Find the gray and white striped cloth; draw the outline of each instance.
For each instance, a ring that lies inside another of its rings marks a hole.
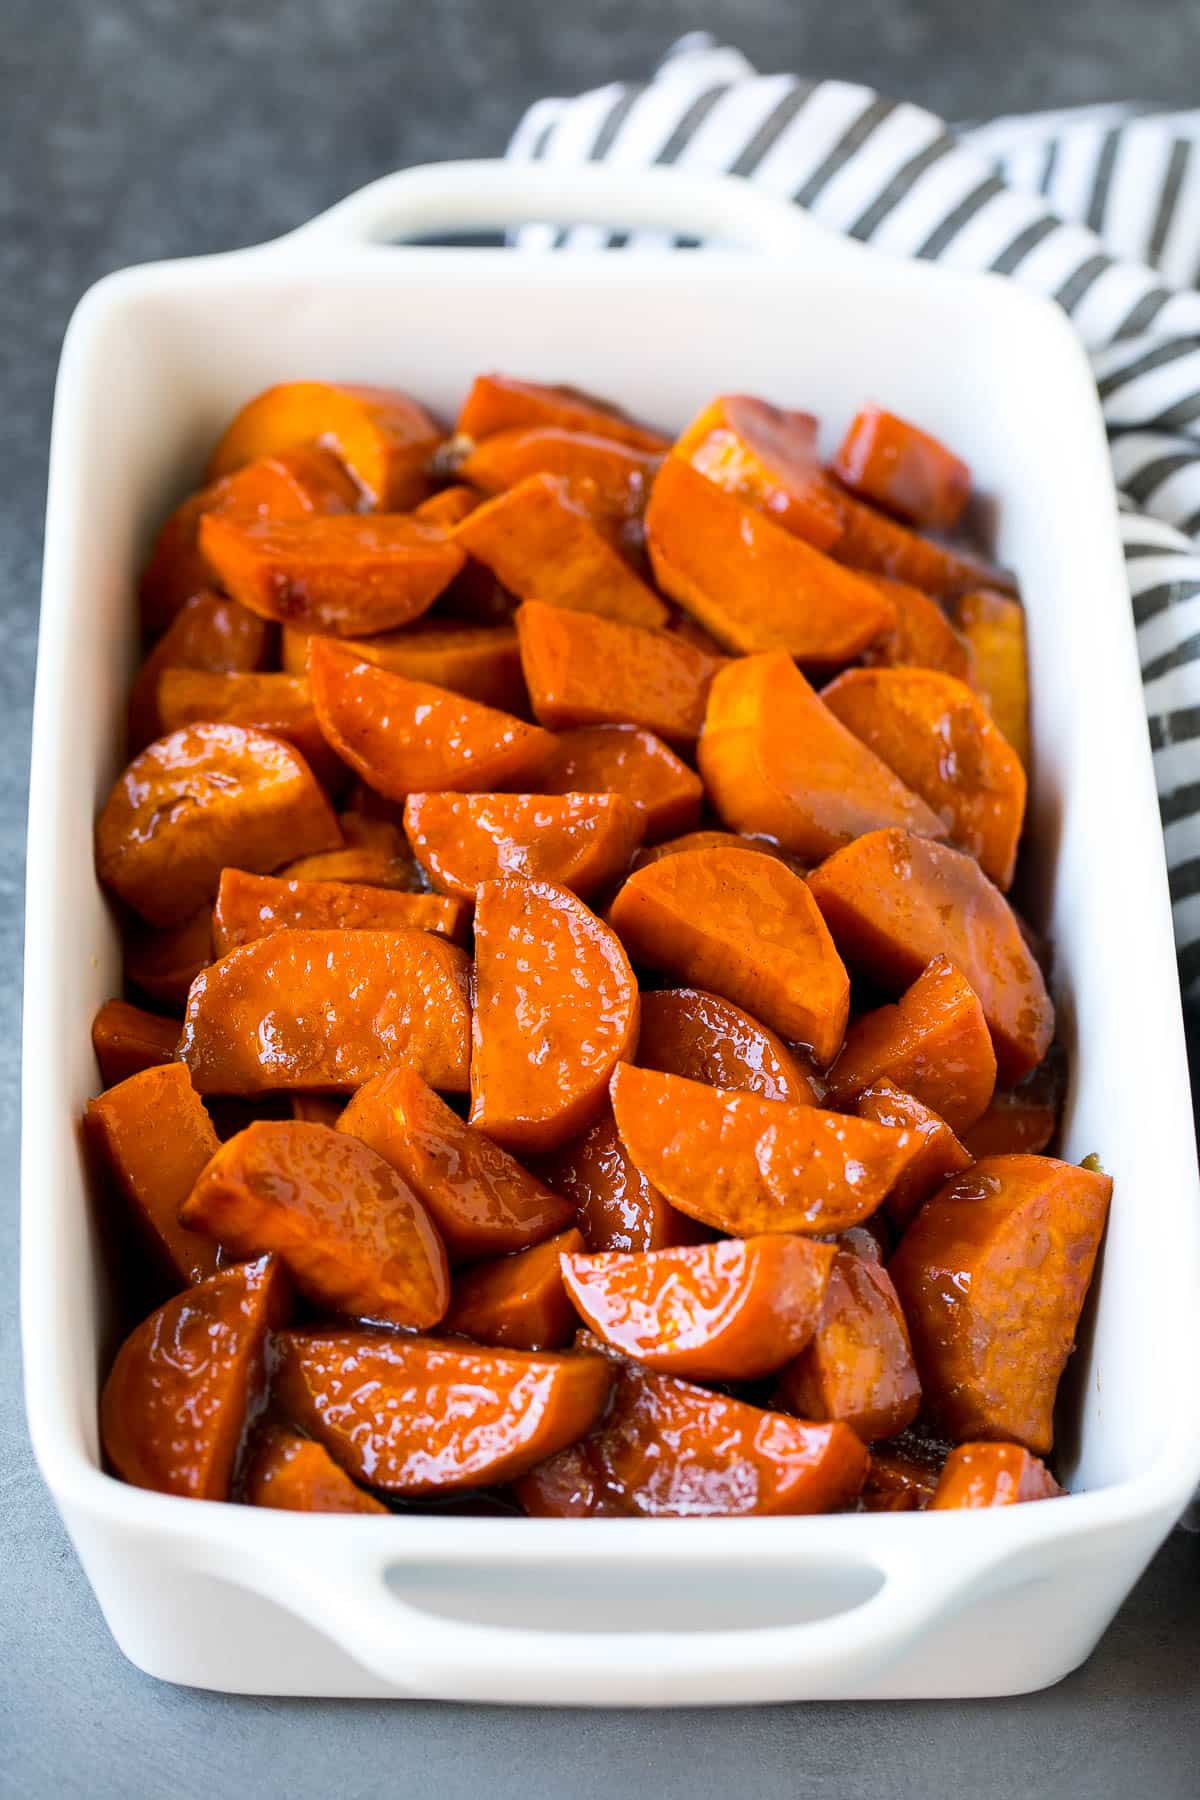
[[[739,53],[698,32],[681,40],[646,84],[612,84],[574,98],[541,100],[522,118],[507,152],[515,161],[671,163],[694,172],[734,172],[802,205],[832,228],[884,248],[969,269],[999,271],[1056,299],[1071,316],[1091,354],[1110,438],[1170,872],[1181,976],[1192,998],[1200,997],[1200,291],[1200,112],[1162,114],[1124,104],[1018,117],[953,129],[927,111],[854,84],[757,73]],[[523,248],[685,243],[645,232],[618,237],[590,225],[561,230],[533,224],[518,235]]]

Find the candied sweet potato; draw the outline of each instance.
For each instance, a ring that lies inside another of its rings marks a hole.
[[[618,523],[641,519],[649,489],[660,460],[659,455],[606,436],[554,426],[518,428],[496,433],[473,445],[458,467],[458,474],[489,495],[502,492],[533,474],[547,474],[565,481],[569,498],[592,516]]]
[[[629,1516],[632,1510],[605,1489],[600,1474],[591,1457],[586,1440],[567,1447],[537,1466],[513,1484],[511,1492],[528,1517],[572,1517]]]
[[[951,530],[959,521],[972,491],[970,468],[935,438],[905,420],[877,406],[865,406],[854,417],[831,464],[840,481],[860,498],[870,501],[911,524],[936,530]]]
[[[649,842],[688,830],[699,818],[702,794],[701,778],[650,732],[630,726],[597,726],[564,733],[554,739],[546,760],[536,770],[538,788],[551,793],[614,791],[630,801],[642,816],[645,841]]]
[[[634,859],[633,868],[639,869],[668,856],[692,850],[735,848],[781,858],[784,854],[771,842],[720,829],[700,829],[642,849]]]
[[[892,1186],[883,1203],[888,1217],[902,1233],[922,1204],[948,1180],[970,1166],[974,1158],[944,1119],[915,1097],[895,1086],[891,1080],[879,1078],[859,1094],[855,1109],[859,1117],[914,1133],[923,1145]]]
[[[694,741],[703,726],[708,692],[720,662],[678,637],[601,616],[528,600],[516,615],[523,673],[535,716],[541,724],[556,730],[611,723],[644,727],[670,743],[686,745]]]
[[[213,915],[214,948],[217,956],[283,929],[392,931],[408,929],[427,930],[459,943],[466,936],[470,913],[464,902],[445,895],[415,894],[374,885],[332,881],[307,881],[255,875],[228,868],[222,874]]]
[[[828,550],[841,533],[840,517],[820,471],[816,453],[817,420],[809,413],[779,408],[751,395],[721,395],[699,414],[677,441],[674,453],[720,488],[763,512],[777,524],[820,550]]]
[[[206,905],[178,925],[158,930],[136,922],[128,924],[124,936],[124,972],[127,981],[154,1002],[183,1014],[193,979],[213,960],[212,933],[212,905]]]
[[[964,1145],[975,1160],[1000,1154],[1021,1153],[1038,1154],[1044,1151],[1058,1128],[1058,1108],[1050,1092],[1037,1092],[1023,1083],[1016,1088],[996,1090],[986,1110],[963,1134]]]
[[[1000,732],[1017,754],[1026,770],[1030,765],[1029,690],[1024,610],[1018,599],[983,588],[960,595],[953,608],[954,622],[972,651],[972,682]]]
[[[1019,1444],[985,1441],[958,1445],[948,1456],[930,1504],[929,1510],[976,1509],[1060,1497],[1064,1492],[1041,1460]]]
[[[193,723],[220,722],[253,728],[291,743],[325,786],[334,786],[343,770],[321,735],[305,678],[274,672],[215,672],[167,667],[159,677],[158,712],[163,734]]]
[[[542,384],[493,373],[476,376],[456,424],[456,435],[475,440],[487,439],[499,432],[521,428],[548,427],[592,433],[653,453],[667,450],[669,439],[635,420],[610,403],[571,386]]]
[[[553,1188],[576,1207],[579,1224],[589,1251],[651,1251],[705,1240],[707,1229],[674,1208],[633,1163],[622,1143],[609,1105],[585,1132],[542,1163],[542,1172]]]
[[[118,999],[113,999],[104,1003],[95,1016],[92,1026],[92,1043],[105,1087],[111,1087],[142,1071],[174,1061],[180,1028],[178,1020],[164,1018]]]
[[[743,1090],[800,1105],[816,1102],[813,1085],[797,1057],[778,1036],[741,1008],[720,996],[693,987],[646,992],[641,999],[641,1025],[636,1060],[639,1065],[729,1090]]]
[[[436,888],[471,901],[480,882],[511,876],[548,880],[585,897],[623,875],[642,836],[642,818],[633,804],[617,793],[521,794],[452,794],[440,793],[411,794],[405,802],[404,823],[409,843]]]
[[[273,628],[264,620],[209,587],[203,587],[185,600],[143,663],[131,689],[127,725],[127,751],[132,756],[164,732],[159,711],[159,680],[166,669],[199,669],[219,673],[252,672],[261,668],[269,656]]]
[[[910,584],[883,576],[873,576],[873,580],[893,603],[896,613],[894,626],[867,649],[863,659],[866,663],[890,667],[919,667],[937,670],[968,683],[972,680],[973,659],[970,647],[965,638],[952,624],[938,601]]]
[[[860,1495],[860,1509],[867,1512],[903,1512],[928,1510],[940,1476],[936,1460],[912,1452],[916,1448],[909,1433],[901,1442],[906,1446],[902,1450],[895,1443],[872,1447],[868,1474]]]
[[[243,1486],[245,1503],[281,1510],[311,1513],[387,1514],[387,1506],[357,1486],[319,1443],[283,1426],[273,1425],[261,1432],[251,1456]]]
[[[904,1316],[890,1276],[879,1264],[839,1251],[834,1259],[815,1328],[808,1343],[778,1377],[779,1405],[805,1419],[845,1421],[866,1443],[891,1437],[911,1425],[920,1405],[921,1391]]]
[[[830,480],[827,487],[841,522],[841,532],[830,553],[838,562],[856,571],[903,581],[933,596],[947,599],[984,584],[1005,585],[1009,581],[1003,571],[991,567],[974,555],[924,536],[870,504],[854,497],[840,484]]]
[[[288,862],[278,871],[281,879],[311,882],[335,881],[395,889],[415,894],[423,891],[426,885],[397,820],[374,816],[363,810],[346,810],[337,816],[343,839],[340,849],[312,854]],[[385,807],[392,804],[373,795],[371,789],[364,789],[355,802],[361,809],[370,799]]]
[[[423,623],[369,637],[339,640],[348,652],[404,678],[441,687],[500,710],[523,712],[528,705],[515,629],[511,626],[479,627],[444,620],[435,625]],[[290,674],[306,674],[308,635],[294,628],[283,629],[283,664]]]
[[[479,1343],[534,1351],[559,1349],[571,1341],[578,1321],[563,1282],[563,1259],[583,1250],[583,1238],[574,1226],[547,1241],[505,1257],[478,1264],[456,1278],[450,1308],[443,1322],[443,1331],[468,1337]]]

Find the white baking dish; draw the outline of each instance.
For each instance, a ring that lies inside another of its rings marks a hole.
[[[1056,309],[1001,281],[897,262],[836,239],[743,184],[595,168],[567,174],[483,164],[412,170],[377,183],[285,240],[247,252],[131,270],[104,280],[83,299],[66,337],[55,407],[31,794],[25,1019],[23,1304],[28,1410],[37,1456],[120,1646],[143,1669],[176,1683],[251,1692],[634,1705],[1009,1693],[1051,1684],[1085,1658],[1200,1479],[1200,1203],[1164,863],[1105,443],[1088,366]],[[588,385],[673,428],[718,390],[746,389],[818,411],[836,428],[862,398],[878,398],[948,438],[998,499],[998,550],[1019,572],[1030,618],[1037,769],[1031,810],[1037,885],[1030,907],[1058,944],[1056,991],[1074,1069],[1064,1154],[1100,1153],[1117,1186],[1097,1304],[1073,1369],[1065,1464],[1071,1498],[990,1513],[697,1522],[311,1518],[165,1497],[122,1486],[99,1468],[95,1395],[112,1328],[89,1214],[77,1119],[96,1082],[88,1034],[93,1010],[119,986],[118,945],[91,870],[92,816],[112,777],[134,644],[133,574],[163,508],[196,481],[206,449],[237,404],[269,382],[306,375],[396,383],[449,415],[481,366]],[[397,248],[385,239],[532,218],[675,227],[744,247],[702,255],[524,257],[499,250]]]

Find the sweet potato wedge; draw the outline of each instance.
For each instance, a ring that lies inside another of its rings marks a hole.
[[[996,1155],[1020,1153],[1041,1154],[1051,1141],[1058,1127],[1059,1110],[1051,1093],[1035,1091],[1023,1084],[1015,1088],[996,1090],[986,1110],[963,1134],[963,1143],[974,1160]]]
[[[551,793],[614,791],[630,801],[642,816],[644,839],[650,842],[688,830],[699,818],[702,794],[701,779],[652,733],[630,726],[600,726],[561,733],[536,772],[538,789]]]
[[[650,452],[666,451],[670,440],[632,418],[610,403],[570,386],[546,385],[493,373],[476,376],[457,422],[455,435],[480,441],[500,432],[521,428],[548,427],[591,433]]]
[[[808,413],[778,408],[759,398],[738,394],[719,397],[701,412],[676,442],[675,453],[719,488],[761,511],[781,527],[821,550],[828,550],[841,533],[840,517],[823,479],[816,453],[817,419]]]
[[[156,1004],[182,1015],[193,979],[213,960],[212,933],[212,905],[207,905],[177,926],[156,929],[137,923],[127,925],[124,935],[124,973],[127,982]]]
[[[643,1252],[706,1240],[707,1229],[674,1208],[633,1163],[619,1137],[610,1106],[606,1106],[599,1118],[583,1134],[540,1163],[542,1172],[553,1188],[574,1206],[588,1251]]]
[[[319,1443],[285,1427],[272,1424],[259,1435],[246,1474],[243,1497],[247,1504],[289,1511],[312,1513],[387,1514],[385,1505],[356,1485]]]
[[[839,1251],[833,1261],[816,1325],[809,1342],[779,1375],[777,1404],[807,1420],[843,1420],[866,1443],[895,1436],[913,1422],[920,1404],[921,1390],[904,1316],[890,1276],[879,1264]]]
[[[854,1106],[858,1116],[890,1127],[907,1130],[920,1139],[922,1146],[890,1189],[884,1203],[886,1214],[899,1233],[904,1231],[924,1201],[951,1179],[969,1167],[974,1158],[943,1118],[911,1094],[901,1090],[891,1081],[881,1077],[860,1093]]]
[[[163,734],[200,722],[218,722],[253,728],[292,744],[323,785],[333,787],[344,770],[320,733],[306,679],[281,673],[215,672],[166,667],[159,678],[157,709]]]
[[[720,996],[693,987],[644,992],[641,1004],[641,1024],[636,1061],[642,1067],[680,1076],[728,1090],[741,1090],[799,1105],[816,1103],[816,1092],[799,1059],[778,1036],[741,1008]]]
[[[509,876],[548,880],[585,897],[617,880],[626,870],[642,835],[642,819],[634,804],[615,793],[553,795],[549,794],[411,794],[405,803],[404,824],[410,845],[437,890],[472,901],[479,883]]]
[[[642,518],[648,492],[661,456],[606,436],[554,426],[517,428],[492,434],[472,446],[468,455],[458,464],[458,474],[489,495],[509,489],[533,474],[547,474],[565,482],[569,498],[593,517],[619,524]]]
[[[854,416],[831,464],[840,481],[853,493],[914,525],[935,530],[951,530],[959,521],[971,493],[971,469],[938,440],[907,421],[877,406],[865,406]]]
[[[985,589],[962,594],[954,604],[952,618],[970,648],[972,659],[972,683],[1005,740],[1013,747],[1027,771],[1030,766],[1029,686],[1024,609],[1018,600],[1004,594]]]
[[[252,672],[264,666],[270,653],[273,629],[267,622],[210,588],[202,587],[184,601],[142,665],[131,689],[127,725],[127,751],[132,756],[164,732],[158,705],[159,680],[166,669],[201,669],[221,673]]]
[[[939,602],[912,585],[883,576],[872,576],[873,580],[895,607],[896,618],[893,627],[868,648],[863,659],[866,663],[889,667],[917,667],[937,670],[970,684],[974,665],[970,645],[950,621]]]
[[[92,1026],[92,1043],[105,1087],[109,1088],[140,1072],[174,1061],[180,1028],[178,1020],[164,1018],[118,999],[113,999],[104,1003],[95,1016]]]
[[[948,1456],[928,1510],[976,1509],[1060,1497],[1064,1491],[1041,1461],[1021,1445],[987,1441],[958,1445]]]
[[[610,723],[639,725],[674,745],[694,742],[704,724],[706,697],[720,662],[676,636],[600,616],[528,600],[520,609],[516,619],[523,673],[535,718],[546,727],[559,730]]]
[[[337,815],[344,842],[339,849],[317,853],[290,861],[278,871],[281,879],[309,882],[342,882],[387,888],[415,894],[425,891],[425,880],[408,846],[398,819],[385,819],[360,810],[348,810]],[[355,800],[359,808],[373,800],[384,806],[392,804],[375,797],[372,790],[366,788]]]
[[[445,895],[415,894],[374,885],[323,881],[312,882],[255,875],[228,868],[222,874],[213,915],[214,948],[217,956],[283,929],[392,931],[411,929],[430,931],[461,944],[469,926],[469,910],[463,901]]]
[[[1008,585],[1009,578],[977,557],[919,534],[874,506],[855,498],[840,483],[830,480],[827,487],[841,522],[841,532],[830,553],[841,564],[858,572],[900,580],[944,600],[985,585]]]
[[[719,829],[702,829],[643,848],[634,859],[633,869],[639,869],[666,857],[686,851],[733,848],[779,857],[784,854],[771,842]]]
[[[527,700],[515,628],[507,626],[478,627],[446,620],[436,625],[420,624],[366,638],[341,639],[344,648],[355,656],[412,681],[437,685],[499,710],[525,712]],[[286,626],[283,633],[283,663],[289,674],[306,674],[308,635]]]
[[[450,1308],[443,1322],[443,1331],[467,1337],[478,1343],[533,1351],[559,1349],[571,1341],[578,1322],[564,1285],[562,1260],[585,1248],[579,1230],[571,1228],[545,1242],[498,1260],[480,1263],[456,1278]]]

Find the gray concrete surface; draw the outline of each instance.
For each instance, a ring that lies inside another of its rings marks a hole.
[[[201,1797],[519,1796],[836,1796],[836,1800],[1047,1795],[1182,1800],[1200,1790],[1198,1540],[1176,1537],[1165,1548],[1089,1666],[1046,1695],[992,1704],[754,1709],[721,1714],[527,1714],[509,1710],[234,1700],[163,1688],[134,1672],[115,1650],[30,1459],[19,1405],[15,1262],[20,910],[28,731],[50,391],[61,332],[78,294],[101,273],[132,261],[254,242],[290,226],[368,178],[414,160],[497,151],[529,99],[644,72],[679,31],[705,24],[740,44],[761,67],[859,78],[959,117],[1131,95],[1163,104],[1193,104],[1200,56],[1200,11],[1188,0],[981,0],[851,0],[834,7],[777,0],[448,0],[420,7],[364,0],[4,0],[0,7],[0,939],[0,1144],[6,1198],[0,1220],[0,1793],[15,1800]]]

